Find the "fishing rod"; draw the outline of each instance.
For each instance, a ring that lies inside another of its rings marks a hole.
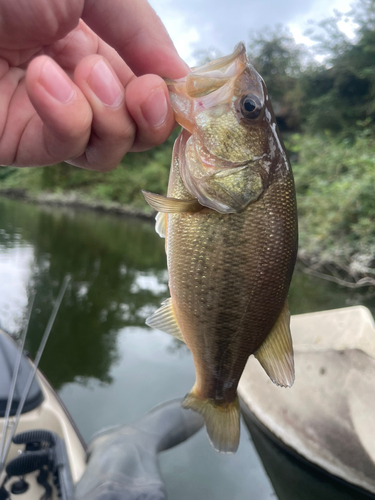
[[[21,414],[27,398],[30,389],[36,374],[41,357],[48,339],[57,314],[66,290],[68,284],[70,280],[70,276],[66,276],[64,280],[57,298],[48,323],[40,344],[37,354],[35,358],[33,368],[26,383],[21,399],[19,403],[13,424],[9,435],[6,441],[4,452],[0,460],[0,474],[2,473],[12,442],[14,436],[20,419]]]
[[[34,292],[31,297],[26,316],[23,329],[21,336],[21,344],[20,344],[12,376],[11,386],[8,397],[4,420],[3,430],[1,438],[0,447],[0,472],[2,469],[3,462],[1,459],[3,452],[5,441],[8,431],[8,426],[10,414],[14,396],[15,389],[18,377],[21,362],[24,349],[25,342],[30,320],[31,314],[33,307],[35,296]]]

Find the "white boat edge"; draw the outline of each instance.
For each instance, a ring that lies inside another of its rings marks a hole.
[[[375,323],[370,311],[364,305],[291,316],[291,328],[295,352],[296,374],[296,384],[290,389],[277,388],[267,377],[255,358],[250,357],[239,385],[239,392],[243,405],[280,441],[310,462],[324,469],[333,475],[375,494],[375,387],[375,383],[369,382],[375,378],[363,376],[364,370],[375,377]],[[373,475],[365,474],[351,465],[350,452],[339,437],[328,449],[323,446],[322,436],[326,431],[334,435],[337,430],[338,436],[349,436],[349,441],[355,445],[353,452],[362,457],[368,457],[373,466]]]

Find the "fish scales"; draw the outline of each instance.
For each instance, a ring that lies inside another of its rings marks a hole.
[[[293,178],[287,172],[273,183],[259,201],[252,204],[241,214],[221,214],[209,209],[206,213],[186,214],[169,214],[167,248],[171,295],[176,307],[176,315],[187,344],[193,354],[197,366],[198,378],[197,390],[202,398],[219,399],[230,402],[235,400],[238,381],[250,354],[255,352],[279,316],[287,294],[294,265],[296,232],[295,203]],[[185,199],[186,194],[175,163],[174,182],[168,192],[168,196]],[[179,310],[178,304],[183,304],[183,310]]]
[[[290,332],[287,296],[297,253],[297,222],[295,193],[292,171],[280,138],[264,82],[247,60],[244,44],[238,44],[233,54],[196,68],[183,79],[167,82],[176,119],[184,128],[174,145],[167,197],[144,192],[147,202],[158,211],[156,229],[161,236],[165,236],[171,298],[146,321],[148,325],[165,331],[186,342],[193,355],[196,374],[195,385],[183,402],[184,407],[193,409],[203,415],[210,440],[216,449],[223,452],[235,452],[239,441],[239,404],[236,390],[248,357],[254,354],[274,383],[289,388],[294,382],[293,348]]]

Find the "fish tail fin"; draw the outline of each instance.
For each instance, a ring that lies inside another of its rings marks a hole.
[[[182,407],[186,409],[190,409],[195,411],[203,416],[205,422],[208,435],[212,445],[218,451],[224,453],[235,453],[239,445],[240,429],[240,413],[238,397],[237,396],[234,402],[220,405],[214,403],[212,400],[199,398],[194,392],[194,388],[185,398],[182,403]]]

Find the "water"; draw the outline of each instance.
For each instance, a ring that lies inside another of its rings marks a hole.
[[[194,370],[191,355],[183,344],[164,333],[151,330],[144,325],[144,320],[168,295],[164,243],[156,234],[152,224],[140,220],[92,212],[30,205],[22,202],[0,199],[0,326],[14,335],[19,331],[30,291],[34,288],[37,292],[26,348],[34,355],[63,278],[68,272],[72,279],[41,362],[41,368],[58,391],[86,440],[101,428],[138,419],[158,403],[187,394],[194,381]],[[235,456],[219,455],[210,446],[203,430],[189,441],[161,455],[161,466],[170,500],[245,499],[267,500],[276,497],[247,432],[243,426],[240,448]],[[364,303],[375,312],[374,295],[343,289],[334,284],[296,272],[290,295],[290,305],[293,314]]]

